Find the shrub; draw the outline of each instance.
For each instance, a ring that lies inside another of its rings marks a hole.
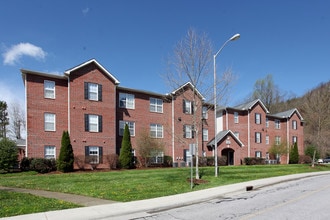
[[[28,171],[30,170],[30,166],[31,160],[30,158],[25,157],[23,158],[22,159],[20,163],[20,167],[21,171]]]
[[[226,166],[227,164],[227,157],[225,156],[218,156],[218,165],[221,166]],[[206,157],[207,162],[207,166],[215,166],[215,164],[214,157]]]
[[[299,157],[299,164],[311,164],[312,162],[312,158],[308,155],[302,155],[300,156]]]
[[[46,173],[57,170],[56,169],[56,163],[55,159],[50,159],[38,158],[34,158],[30,160],[30,163],[29,170],[38,172],[39,173]]]
[[[2,138],[4,139],[0,140],[0,170],[3,170],[7,172],[11,169],[13,169],[18,163],[18,154],[15,142],[10,140],[6,138]]]
[[[311,145],[310,145],[306,147],[305,151],[305,155],[307,155],[311,157],[312,159],[314,155],[314,151],[316,152],[315,157],[315,159],[319,159],[320,158],[320,154],[316,147]]]
[[[250,157],[246,157],[245,159],[244,157],[244,161],[245,165],[264,165],[265,163],[265,159],[263,158]]]
[[[78,168],[80,170],[84,170],[85,168],[85,163],[86,165],[85,160],[85,156],[83,155],[77,155],[79,156],[74,156],[74,162]]]
[[[125,127],[122,141],[119,158],[121,168],[128,169],[130,169],[134,167],[134,158],[132,154],[132,148],[131,144],[130,135],[129,129],[127,124],[126,123]]]
[[[106,158],[107,161],[109,165],[110,170],[117,169],[119,165],[118,155],[116,154],[109,154],[111,155],[107,155]]]
[[[298,164],[299,160],[299,156],[297,143],[295,142],[293,146],[292,148],[291,146],[289,157],[289,164]]]
[[[74,162],[74,156],[72,147],[68,131],[63,131],[61,143],[60,156],[59,154],[58,165],[58,170],[62,172],[72,172],[74,167],[73,168]]]
[[[172,167],[173,161],[172,157],[167,155],[165,155],[164,158],[164,166],[168,167]]]

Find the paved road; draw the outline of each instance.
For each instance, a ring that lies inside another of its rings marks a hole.
[[[299,219],[330,219],[330,175],[324,175],[291,181],[270,186],[236,195],[219,198],[197,204],[159,212],[149,213],[150,215],[135,219],[144,219],[148,220],[153,219],[163,220],[178,219],[182,220],[203,219],[239,219],[243,220],[254,219],[288,219],[292,220]]]

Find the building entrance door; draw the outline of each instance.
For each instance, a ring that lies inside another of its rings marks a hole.
[[[222,156],[226,156],[227,160],[226,164],[229,165],[234,165],[234,152],[236,152],[232,149],[230,148],[226,148],[222,150],[221,153]]]

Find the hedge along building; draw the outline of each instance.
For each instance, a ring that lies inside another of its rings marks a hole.
[[[125,124],[129,125],[133,150],[137,150],[138,139],[144,131],[149,132],[151,137],[155,138],[164,144],[164,152],[159,152],[158,156],[168,155],[176,162],[188,161],[189,151],[189,145],[194,144],[198,146],[199,156],[214,156],[214,117],[207,117],[213,115],[213,106],[203,102],[204,98],[189,82],[168,94],[161,94],[128,88],[120,87],[119,80],[94,59],[92,59],[66,71],[62,76],[22,69],[22,74],[25,87],[26,99],[26,126],[27,134],[25,156],[29,157],[50,158],[57,158],[60,152],[61,136],[64,129],[69,131],[75,157],[75,168],[86,166],[90,163],[98,164],[99,169],[109,167],[108,156],[119,154],[124,126]],[[227,156],[226,164],[240,165],[244,157],[252,156],[265,157],[269,147],[264,144],[252,144],[251,140],[255,134],[254,130],[258,129],[259,124],[247,123],[253,119],[251,110],[260,108],[260,119],[278,120],[282,123],[288,123],[294,116],[298,123],[297,139],[300,152],[303,148],[303,127],[302,118],[297,110],[292,113],[289,118],[283,119],[281,114],[271,116],[263,106],[262,102],[258,100],[247,113],[245,109],[227,108],[217,112],[218,128],[218,155]],[[286,125],[279,128],[282,139],[287,138]],[[233,122],[238,113],[240,123]],[[271,130],[278,133],[278,129],[269,128],[267,132]],[[260,140],[264,139],[266,135],[260,135]],[[87,160],[91,155],[94,161]],[[265,130],[259,130],[263,134]]]

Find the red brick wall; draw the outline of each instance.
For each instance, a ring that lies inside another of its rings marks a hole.
[[[26,81],[27,117],[27,149],[28,157],[32,158],[35,157],[44,157],[44,147],[47,145],[56,146],[57,158],[59,154],[61,143],[62,132],[67,129],[68,120],[67,110],[68,112],[67,93],[67,79],[62,79],[52,78],[36,75],[26,74]],[[56,114],[56,131],[45,131],[44,126],[44,113],[52,113]],[[55,81],[55,99],[44,98],[44,80]]]
[[[82,158],[85,156],[85,146],[92,146],[103,147],[103,163],[97,167],[102,168],[107,167],[106,158],[108,155],[115,154],[116,135],[115,100],[116,87],[113,81],[92,63],[77,70],[70,73],[70,136],[75,156]],[[102,86],[102,101],[93,101],[84,98],[84,83],[87,82],[101,84]],[[93,132],[85,131],[85,120],[84,118],[85,114],[89,114],[102,115],[102,132]]]

